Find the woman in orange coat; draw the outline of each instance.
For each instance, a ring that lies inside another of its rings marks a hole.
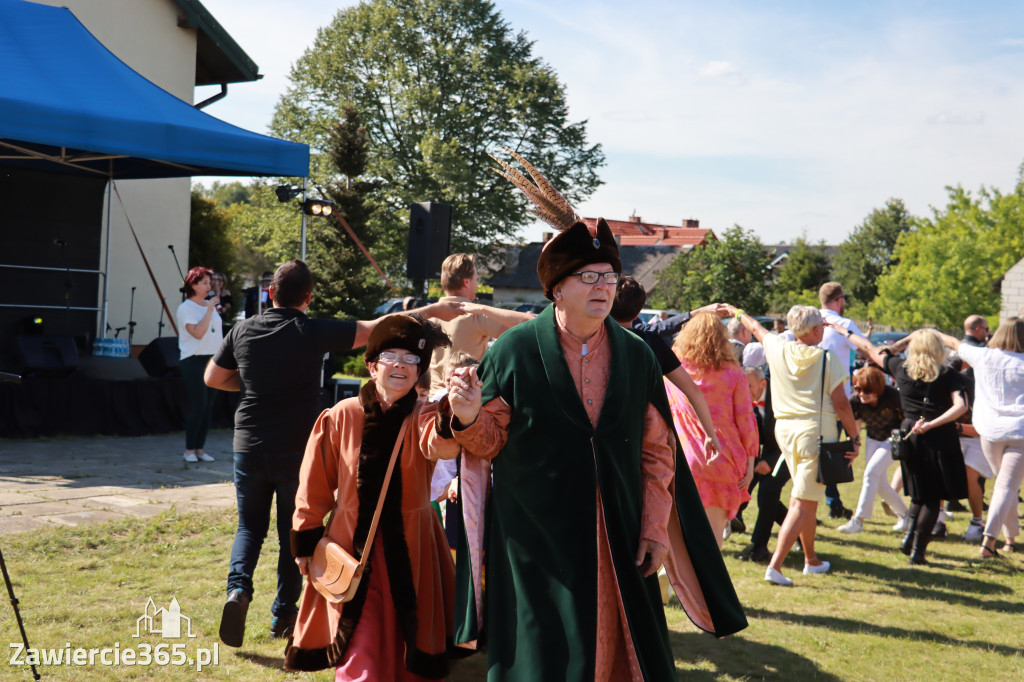
[[[371,334],[364,356],[372,378],[355,398],[345,399],[319,417],[308,442],[301,470],[292,529],[292,551],[303,574],[308,576],[308,562],[324,532],[357,558],[361,557],[391,455],[403,422],[409,423],[389,486],[367,567],[354,599],[346,603],[330,604],[307,582],[293,636],[286,649],[285,666],[293,670],[316,670],[336,666],[336,680],[415,680],[444,678],[448,672],[447,645],[452,635],[454,569],[444,532],[429,500],[429,485],[436,460],[454,458],[460,450],[454,440],[444,438],[435,431],[435,406],[418,402],[415,386],[420,374],[428,369],[433,348],[450,343],[439,326],[412,315],[394,315],[379,323]],[[336,491],[338,506],[330,528],[324,529],[323,520],[334,506]]]

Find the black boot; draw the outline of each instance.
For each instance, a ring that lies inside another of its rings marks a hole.
[[[910,516],[908,519],[908,525],[906,533],[901,542],[900,547],[900,551],[906,555],[911,555],[913,550],[914,540],[917,523],[917,516]]]
[[[916,532],[915,536],[909,562],[913,565],[928,565],[925,557],[926,549],[931,537],[931,533],[927,532]]]
[[[221,640],[229,646],[240,647],[243,643],[247,611],[251,598],[243,589],[239,588],[231,592],[223,608],[219,632]]]

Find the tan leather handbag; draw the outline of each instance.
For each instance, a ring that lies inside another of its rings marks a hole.
[[[357,561],[351,553],[329,537],[329,533],[338,505],[337,499],[326,526],[324,535],[318,542],[309,565],[309,578],[316,590],[330,603],[348,602],[355,596],[365,569],[366,562],[371,552],[383,504],[396,461],[400,452],[409,422],[408,416],[403,424],[397,437],[365,544],[361,559]]]

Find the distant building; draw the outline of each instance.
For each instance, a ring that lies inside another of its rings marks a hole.
[[[1024,258],[1008,269],[1001,282],[1001,302],[1000,321],[1016,316],[1024,316]]]

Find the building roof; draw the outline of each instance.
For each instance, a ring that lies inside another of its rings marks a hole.
[[[711,230],[699,227],[699,221],[691,219],[684,220],[681,226],[666,225],[643,222],[639,216],[632,216],[625,221],[605,219],[613,234],[619,239],[620,245],[624,246],[659,245],[663,246],[690,247],[702,244],[715,237]],[[583,218],[583,222],[592,228],[597,222],[597,218]]]
[[[195,86],[256,81],[262,77],[257,66],[199,0],[174,0],[182,12],[179,16],[178,26],[184,28],[194,28],[197,32],[197,46]]]

